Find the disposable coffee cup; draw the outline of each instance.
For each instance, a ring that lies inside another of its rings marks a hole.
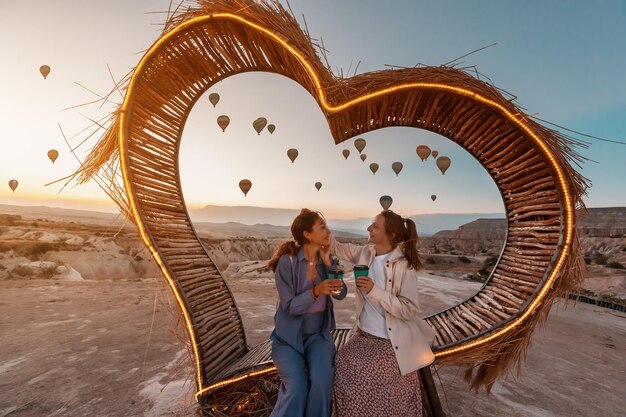
[[[343,270],[337,269],[332,269],[328,271],[327,278],[328,279],[339,279],[343,280],[344,273]],[[340,294],[340,291],[335,291],[332,293],[336,295]]]
[[[344,273],[342,270],[338,269],[331,269],[328,273],[328,278],[331,279],[341,279],[343,280]]]
[[[355,282],[359,277],[363,276],[367,276],[369,273],[369,267],[366,265],[354,265],[353,270]]]
[[[368,276],[369,272],[369,267],[366,265],[354,265],[353,269],[355,280],[359,278],[357,277],[364,276]]]

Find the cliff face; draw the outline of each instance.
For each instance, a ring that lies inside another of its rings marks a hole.
[[[626,207],[613,207],[609,208],[592,208],[588,209],[588,213],[577,213],[577,224],[582,236],[591,237],[608,237],[612,238],[623,237],[626,233]]]
[[[213,239],[202,238],[202,243],[219,269],[223,271],[232,263],[251,261],[269,260],[278,245],[285,239],[281,238],[249,238]]]
[[[488,254],[494,255],[499,254],[503,246],[506,233],[506,219],[479,219],[466,224],[453,231],[447,230],[441,231],[430,237],[421,238],[421,251],[430,253],[449,252],[454,252],[460,254],[467,254],[471,255]]]

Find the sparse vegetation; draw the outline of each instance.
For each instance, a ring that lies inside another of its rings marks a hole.
[[[479,273],[469,273],[464,276],[464,278],[469,280],[472,281],[483,283],[485,282],[487,277],[482,275]]]
[[[615,261],[609,262],[606,266],[610,268],[617,269],[625,269],[624,265],[619,262]]]
[[[585,264],[589,265],[590,263],[591,265],[592,261],[591,257],[587,256],[585,256],[584,259]]]
[[[492,256],[484,260],[482,268],[478,271],[478,274],[485,278],[488,277],[491,272],[493,268],[496,264],[498,260],[498,256]]]
[[[607,256],[599,252],[595,252],[592,256],[592,260],[595,264],[602,265],[606,265],[608,261],[608,260]]]
[[[435,264],[436,262],[434,258],[432,257],[427,257],[426,259],[426,263],[429,264]]]
[[[17,225],[17,222],[22,220],[22,216],[18,215],[14,215],[2,214],[0,216],[0,225],[9,226],[13,226]]]
[[[25,265],[18,265],[11,270],[11,274],[17,275],[23,277],[31,276],[35,274],[34,269]]]
[[[494,266],[497,262],[499,257],[497,256],[491,256],[484,261],[483,266],[485,267]]]
[[[56,265],[48,265],[42,267],[42,273],[45,278],[51,278],[55,275],[57,267]]]
[[[471,261],[468,257],[464,256],[459,256],[459,258],[458,258],[460,262],[468,264],[472,262]]]
[[[16,256],[26,257],[31,260],[40,260],[44,254],[50,251],[56,251],[68,248],[71,245],[66,245],[65,243],[28,241],[24,241],[17,240],[13,241],[0,241],[0,252],[6,252],[13,250]]]

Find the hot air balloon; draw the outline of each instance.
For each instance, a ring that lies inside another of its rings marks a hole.
[[[250,180],[246,179],[242,179],[239,183],[239,187],[244,194],[244,196],[247,196],[247,194],[251,188],[252,184],[252,183]]]
[[[52,149],[47,152],[47,154],[48,158],[52,161],[53,165],[54,163],[58,157],[59,154],[57,150],[53,149]]]
[[[228,116],[224,115],[220,115],[217,119],[217,123],[218,125],[222,130],[224,132],[230,122],[230,118]]]
[[[434,202],[437,198],[437,196],[433,194],[432,196],[431,194],[431,200]]]
[[[360,157],[361,160],[364,161],[366,160],[367,156],[366,154],[361,154]]]
[[[315,185],[316,189],[319,191],[322,186],[322,183],[320,182],[316,182]]]
[[[291,149],[288,149],[287,154],[289,158],[292,162],[293,163],[297,157],[299,153],[297,149],[293,148],[289,148]]]
[[[420,145],[416,148],[416,152],[422,161],[422,162],[426,160],[431,153],[431,151],[429,147],[425,145]]]
[[[260,135],[260,132],[264,129],[267,124],[267,119],[263,117],[258,117],[253,123],[253,127],[257,133],[258,134]]]
[[[376,163],[371,163],[369,167],[373,174],[375,175],[375,174],[379,168],[379,165]]]
[[[40,69],[40,72],[44,78],[45,80],[49,74],[51,70],[51,68],[47,65],[41,65],[39,71]]]
[[[403,168],[403,164],[400,162],[394,162],[392,165],[392,169],[396,174],[397,177],[401,171]]]
[[[431,156],[432,154],[433,158],[437,158],[437,157],[439,153],[438,151],[434,150],[431,152]]]
[[[391,197],[387,195],[384,195],[380,197],[379,202],[382,207],[384,210],[388,210],[391,205],[393,201],[392,197]]]
[[[362,152],[366,145],[366,141],[364,139],[360,138],[359,138],[355,140],[354,145],[360,154]]]
[[[350,154],[350,151],[348,149],[344,149],[342,152],[343,155],[346,161]]]
[[[275,127],[276,128],[274,124],[269,124],[267,127],[267,128],[271,135],[275,131]]]
[[[441,156],[443,157],[439,157],[436,161],[437,167],[439,168],[442,173],[442,175],[445,175],[446,170],[450,167],[451,163],[451,162],[450,158],[446,156]]]
[[[218,93],[211,93],[209,96],[209,100],[211,104],[212,104],[214,108],[219,101],[220,99],[220,97]]]
[[[18,185],[18,181],[14,179],[13,179],[8,182],[9,186],[12,190],[14,192]]]

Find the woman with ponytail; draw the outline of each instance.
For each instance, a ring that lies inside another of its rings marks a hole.
[[[269,262],[270,268],[274,271],[279,300],[275,317],[275,328],[271,336],[273,360],[281,379],[277,402],[271,414],[272,417],[284,416],[291,417],[330,417],[334,368],[333,364],[335,349],[331,332],[335,327],[332,298],[341,300],[347,295],[347,288],[340,279],[327,279],[327,271],[332,265],[329,248],[331,235],[324,218],[320,213],[303,208],[291,225],[292,241],[283,242],[276,250]]]
[[[351,339],[337,352],[333,399],[333,417],[358,417],[362,416],[381,417],[408,416],[413,417],[422,416],[423,409],[418,369],[432,364],[434,356],[430,347],[434,338],[434,332],[420,317],[418,305],[418,287],[417,272],[421,265],[417,251],[418,239],[415,223],[389,210],[385,210],[376,216],[368,228],[369,236],[368,244],[363,246],[339,243],[332,237],[330,251],[345,261],[368,267],[368,276],[360,276],[356,281],[356,320]]]

